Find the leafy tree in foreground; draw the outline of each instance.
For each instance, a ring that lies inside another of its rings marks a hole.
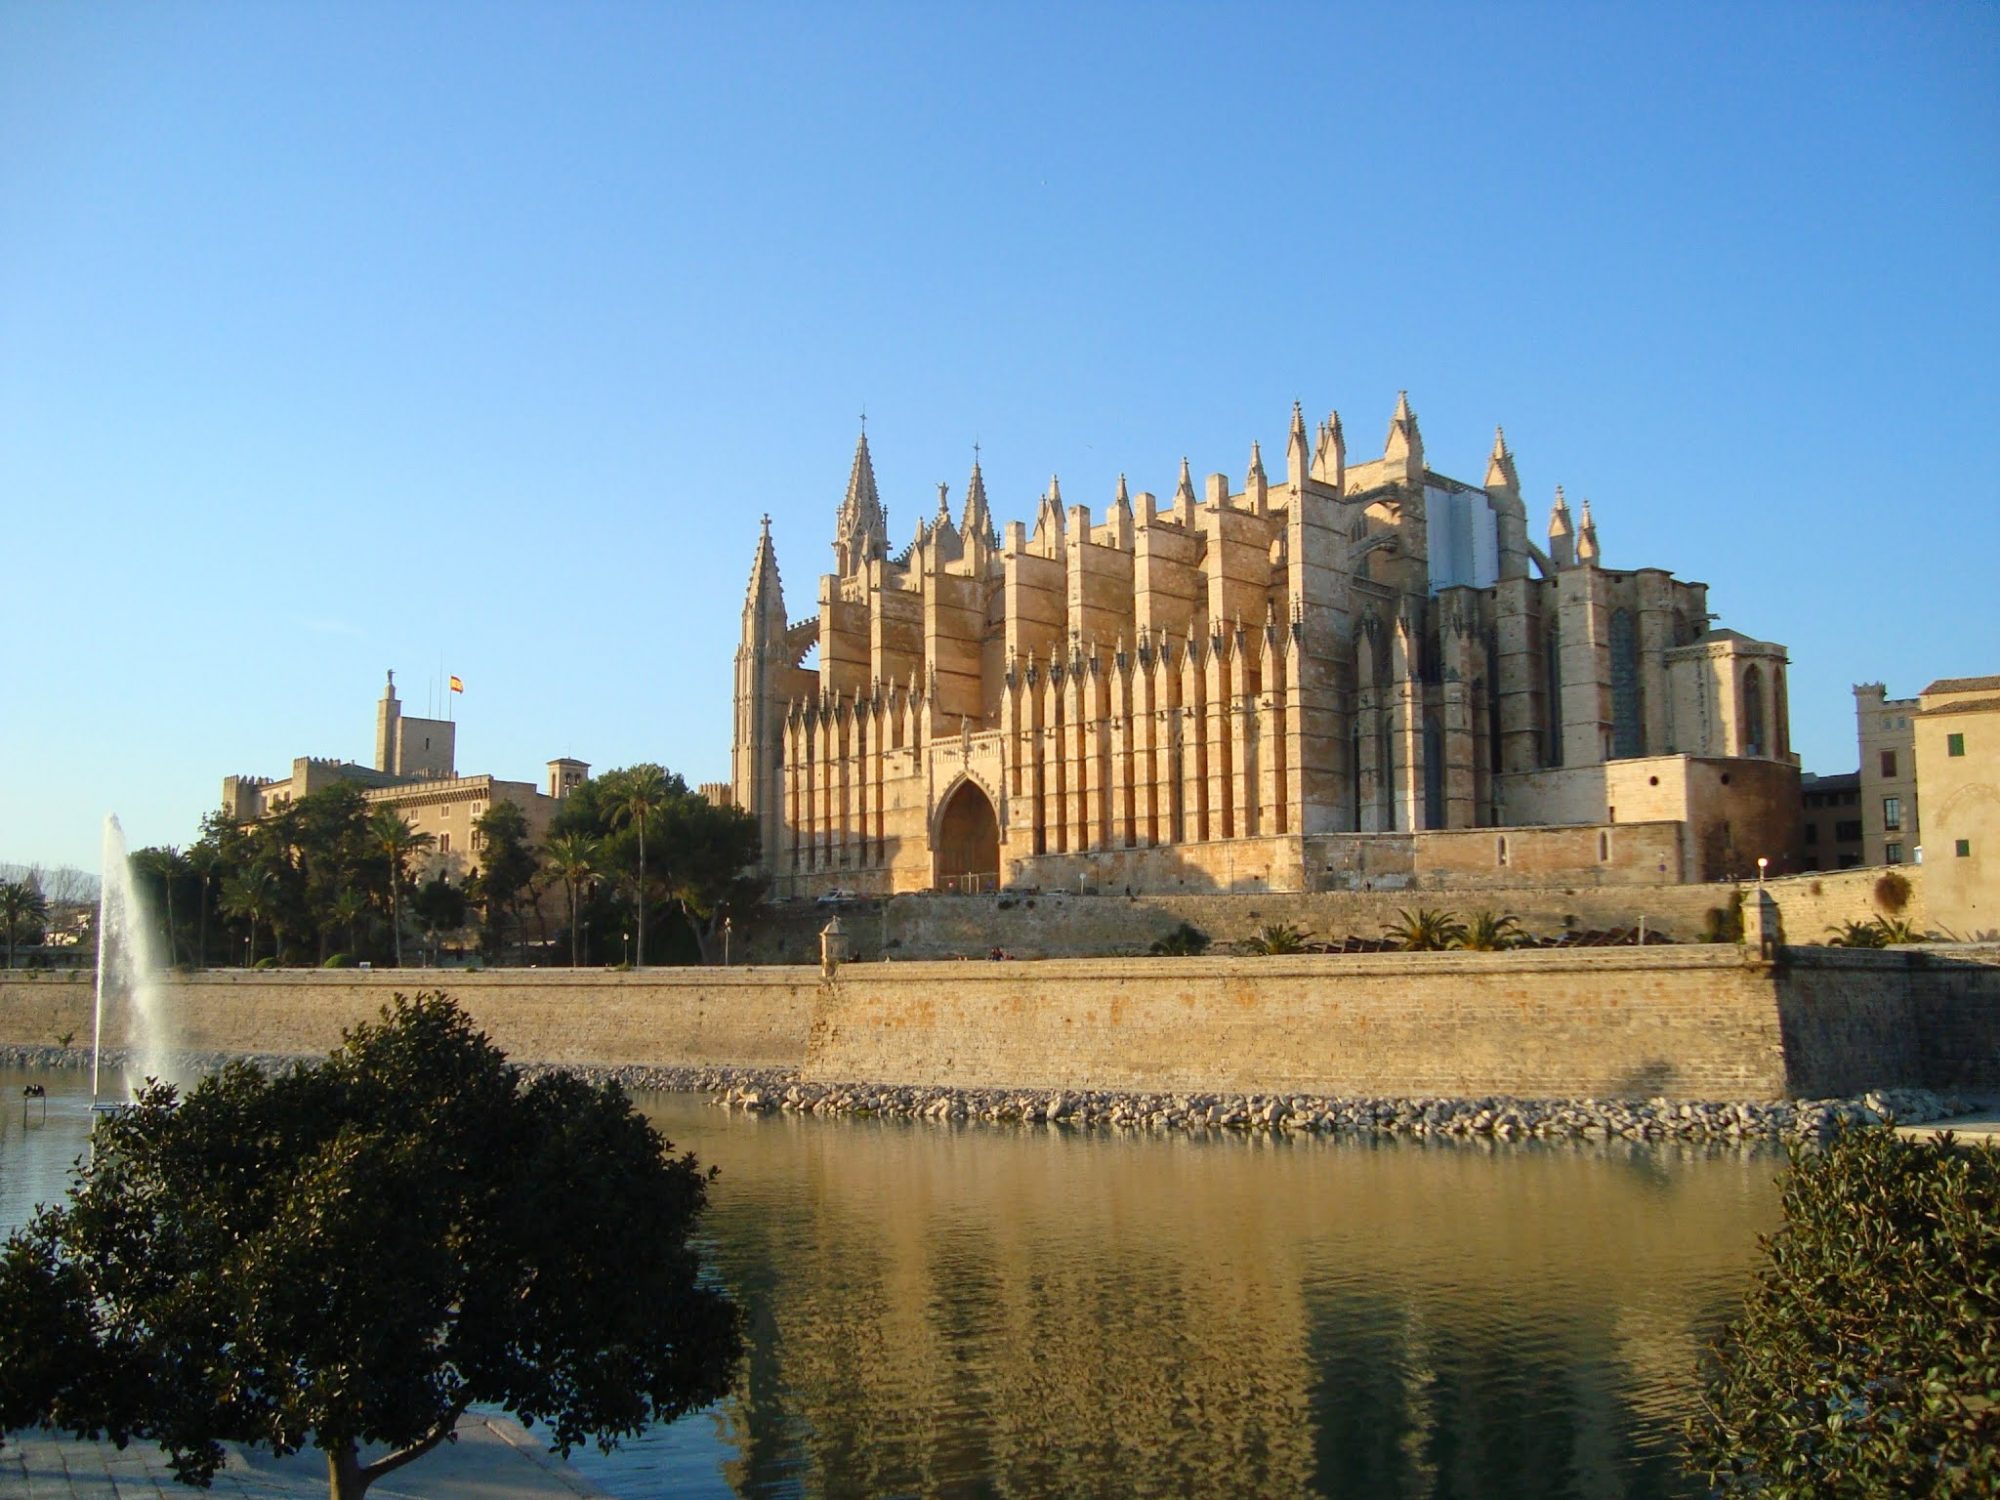
[[[358,1500],[373,1481],[433,1449],[474,1401],[549,1425],[554,1449],[615,1440],[713,1401],[727,1390],[741,1349],[736,1310],[721,1292],[699,1285],[699,1259],[688,1243],[710,1177],[670,1148],[617,1088],[550,1073],[527,1082],[445,996],[426,992],[352,1032],[328,1060],[269,1078],[238,1062],[177,1101],[170,1087],[151,1084],[133,1110],[100,1122],[67,1206],[46,1208],[0,1249],[0,1433],[42,1422],[83,1436],[158,1440],[181,1480],[206,1485],[222,1463],[223,1438],[293,1453],[310,1441],[325,1452],[333,1500]],[[364,1465],[358,1450],[374,1443],[393,1451]]]
[[[1784,1225],[1764,1243],[1770,1262],[1703,1368],[1703,1409],[1688,1427],[1688,1464],[1724,1494],[1753,1494],[1773,1500],[1882,1495],[1990,1496],[2000,1492],[2000,1150],[1904,1140],[1880,1127],[1846,1130],[1824,1153],[1794,1147],[1782,1197]]]

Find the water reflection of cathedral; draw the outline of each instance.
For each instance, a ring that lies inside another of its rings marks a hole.
[[[1254,1140],[1147,1140],[887,1126],[830,1132],[804,1120],[736,1127],[702,1152],[725,1167],[715,1211],[723,1271],[754,1309],[748,1382],[726,1412],[738,1492],[1062,1494],[1219,1494],[1630,1493],[1637,1471],[1665,1473],[1685,1382],[1718,1287],[1736,1288],[1769,1205],[1769,1175],[1713,1164],[1666,1172],[1620,1155]]]
[[[1653,568],[1606,567],[1588,502],[1575,519],[1558,487],[1544,547],[1531,541],[1514,455],[1497,436],[1480,486],[1431,470],[1414,413],[1399,400],[1380,458],[1350,462],[1337,413],[1311,433],[1295,407],[1281,477],[1270,478],[1254,445],[1244,479],[1212,474],[1199,494],[1185,462],[1167,503],[1120,483],[1101,521],[1050,483],[1030,522],[996,528],[976,461],[956,519],[944,490],[906,548],[893,554],[865,434],[835,521],[834,569],[820,578],[814,612],[788,620],[768,518],[755,552],[737,657],[732,799],[760,818],[766,862],[783,893],[1067,884],[1080,872],[1121,885],[1315,889],[1396,860],[1417,874],[1665,883],[1740,873],[1761,854],[1787,869],[1798,837],[1783,647],[1710,625],[1706,587]]]

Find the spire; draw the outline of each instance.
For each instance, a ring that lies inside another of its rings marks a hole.
[[[1251,479],[1261,480],[1266,477],[1264,467],[1262,463],[1260,445],[1258,441],[1253,440],[1252,450],[1249,463],[1248,474]]]
[[[1422,441],[1416,418],[1409,404],[1406,391],[1401,391],[1385,445],[1384,456],[1385,468],[1403,470],[1401,476],[1408,484],[1421,482],[1424,466]]]
[[[1130,509],[1130,498],[1125,474],[1121,472],[1118,477],[1113,505]]]
[[[1517,494],[1519,486],[1518,476],[1513,456],[1507,446],[1503,428],[1496,425],[1496,431],[1485,480],[1485,487],[1489,492],[1500,491]]]
[[[1287,480],[1296,492],[1308,476],[1311,464],[1307,446],[1306,433],[1301,404],[1295,399],[1287,445]]]
[[[1313,468],[1314,477],[1338,489],[1344,486],[1345,445],[1339,414],[1335,409],[1321,427]]]
[[[1557,485],[1549,525],[1549,552],[1551,560],[1558,569],[1570,567],[1575,563],[1574,535],[1571,518],[1562,487]]]
[[[760,532],[747,585],[744,615],[746,644],[760,625],[767,640],[782,641],[787,626],[779,570],[771,535],[769,515],[765,514],[761,519]]]
[[[1245,507],[1253,514],[1264,515],[1268,508],[1268,479],[1262,462],[1260,444],[1253,440],[1245,488]]]
[[[1576,556],[1579,563],[1596,564],[1600,556],[1597,533],[1588,498],[1582,502],[1580,524],[1577,536]]]
[[[1174,497],[1174,504],[1177,509],[1191,511],[1197,501],[1192,481],[1188,458],[1184,455],[1181,461],[1177,486]]]
[[[887,555],[888,547],[886,512],[881,504],[864,425],[857,444],[845,496],[837,516],[834,546],[841,576],[847,576],[859,571],[868,562]]]
[[[997,544],[975,444],[975,457],[968,484],[960,532],[969,543],[975,537],[990,547]]]

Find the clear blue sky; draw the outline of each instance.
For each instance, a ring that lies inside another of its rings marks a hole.
[[[384,668],[420,714],[439,669],[461,675],[460,767],[530,780],[558,753],[606,767],[653,758],[697,781],[727,775],[733,645],[759,513],[771,512],[792,615],[809,613],[863,406],[898,546],[947,480],[958,501],[977,438],[998,517],[1024,518],[1053,470],[1069,500],[1104,506],[1117,478],[1166,493],[1180,459],[1241,475],[1253,437],[1279,455],[1291,401],[1342,412],[1353,452],[1372,452],[1407,387],[1434,467],[1477,482],[1495,422],[1506,423],[1539,532],[1554,484],[1593,501],[1608,566],[1659,565],[1707,582],[1723,623],[1790,645],[1794,733],[1808,770],[1854,767],[1850,684],[2000,671],[2000,12],[1993,4],[1329,7],[12,4],[0,9],[0,541],[11,672],[0,710],[0,860],[95,864],[101,815],[120,811],[134,843],[190,841],[227,772],[281,774],[302,753],[367,759]]]

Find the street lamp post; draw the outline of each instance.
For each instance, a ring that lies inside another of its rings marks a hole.
[[[1757,860],[1758,874],[1758,883],[1761,885],[1765,883],[1765,876],[1769,861],[1767,857],[1760,856]]]
[[[630,961],[630,932],[626,931],[622,933],[622,962],[624,966],[629,967]]]
[[[725,916],[723,932],[724,942],[724,967],[730,967],[730,951],[733,926],[733,917]]]

